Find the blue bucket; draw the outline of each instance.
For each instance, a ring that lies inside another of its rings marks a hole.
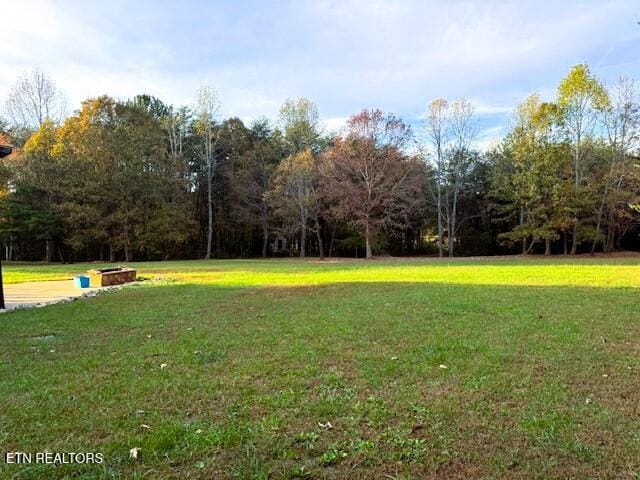
[[[89,288],[90,284],[90,278],[87,276],[75,276],[74,279],[74,283],[77,288]]]

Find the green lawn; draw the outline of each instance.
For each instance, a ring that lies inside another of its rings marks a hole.
[[[0,465],[0,478],[289,478],[443,478],[594,478],[626,479],[640,478],[640,259],[583,258],[554,260],[534,259],[321,262],[292,260],[156,262],[133,264],[148,282],[86,300],[0,315],[0,451],[103,452],[106,461],[100,466]],[[6,282],[67,278],[95,264],[57,266],[4,264]],[[138,460],[128,458],[130,448],[141,448]]]

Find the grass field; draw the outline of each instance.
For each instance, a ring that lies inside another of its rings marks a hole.
[[[0,315],[0,451],[102,452],[106,461],[100,465],[6,465],[0,461],[0,478],[204,478],[393,478],[559,478],[640,478],[640,258],[557,259],[433,260],[326,262],[280,260],[140,263],[134,265],[147,282],[90,299]],[[68,278],[96,265],[61,265],[12,264],[4,267],[6,282]],[[128,458],[133,447],[140,447],[138,459]]]

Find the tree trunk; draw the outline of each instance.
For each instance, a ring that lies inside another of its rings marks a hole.
[[[262,253],[262,257],[265,258],[267,257],[268,242],[268,238],[269,234],[267,225],[263,223],[263,236]]]
[[[205,258],[207,260],[211,258],[212,243],[213,237],[213,225],[212,202],[212,169],[211,160],[209,157],[207,160],[207,197],[208,219],[207,247]]]
[[[551,254],[551,240],[548,236],[546,239],[545,237],[545,256],[550,256]]]
[[[624,232],[615,239],[615,245],[614,249],[619,251],[620,249],[621,251],[621,240],[626,232]]]
[[[113,244],[109,244],[109,262],[111,263],[115,262],[115,250],[113,246]]]
[[[598,237],[601,232],[601,228],[602,218],[604,211],[605,200],[608,192],[608,184],[605,189],[598,212],[597,219],[596,233]],[[591,250],[591,254],[594,254],[595,252],[598,241],[599,241],[597,237],[592,242]]]
[[[456,232],[456,226],[457,204],[457,189],[454,193],[453,203],[451,213],[449,217],[448,238],[448,255],[450,258],[454,257],[454,240]]]
[[[569,253],[574,256],[577,252],[578,238],[578,225],[577,220],[574,226],[572,240],[571,252]]]
[[[563,254],[566,255],[568,254],[568,248],[567,237],[567,233],[565,230],[563,233]]]
[[[305,250],[306,244],[306,227],[303,226],[301,229],[300,238],[300,246],[299,257],[303,259],[306,255],[306,248]]]
[[[578,130],[574,150],[574,163],[575,185],[575,192],[576,198],[579,198],[578,194],[581,183],[580,158],[581,136],[580,130]],[[573,230],[572,242],[571,251],[571,255],[575,255],[577,253],[578,239],[578,220],[576,219]]]
[[[320,259],[324,259],[324,248],[319,225],[317,225],[317,234],[316,232],[317,238],[319,251],[319,255]]]
[[[50,263],[53,261],[54,249],[54,244],[53,240],[49,239],[48,238],[45,242],[45,259],[46,263]]]
[[[604,250],[607,254],[614,250],[613,249],[614,242],[615,236],[615,227],[612,226],[612,223],[609,223],[609,225],[607,231],[606,243],[605,244]]]
[[[442,198],[441,187],[438,179],[437,190],[437,214],[438,236],[438,254],[439,258],[443,258],[443,239],[444,231],[442,223],[442,210],[441,212],[442,204]]]
[[[334,223],[332,231],[332,233],[329,248],[328,256],[331,258],[333,253],[334,244],[336,228],[337,228],[337,224]]]
[[[527,250],[527,240],[526,236],[523,236],[522,243],[522,255],[526,254]],[[524,224],[524,210],[521,206],[520,211],[520,226],[522,227]]]
[[[365,240],[366,254],[366,258],[369,259],[372,257],[372,251],[370,243],[370,228],[368,223],[366,223],[365,228]]]

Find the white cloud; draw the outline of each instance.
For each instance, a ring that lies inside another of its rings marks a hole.
[[[478,135],[477,139],[475,143],[475,148],[481,151],[487,151],[495,147],[499,144],[502,139],[504,135],[506,130],[504,126],[500,125],[486,128],[480,131]]]
[[[393,2],[381,0],[334,0],[241,4],[232,2],[217,4],[189,2],[159,6],[154,2],[100,2],[25,0],[3,4],[3,15],[12,20],[3,24],[3,52],[0,61],[0,103],[5,99],[11,85],[23,71],[38,65],[50,74],[69,97],[71,108],[78,108],[81,99],[106,93],[122,98],[146,91],[175,104],[189,104],[198,86],[209,83],[219,90],[224,114],[246,118],[275,117],[284,98],[305,95],[317,103],[327,130],[338,128],[348,116],[364,108],[381,108],[410,119],[419,116],[432,98],[471,98],[479,115],[507,118],[512,106],[532,91],[553,92],[560,77],[576,62],[590,61],[596,73],[615,78],[622,70],[631,75],[640,73],[640,62],[620,52],[637,44],[640,31],[631,15],[637,12],[637,1],[600,2],[592,0],[579,3],[524,0],[517,2],[488,1],[484,2],[410,0]]]
[[[502,115],[511,113],[514,109],[513,105],[508,106],[500,105],[492,105],[477,101],[472,101],[474,108],[474,112],[478,115]]]
[[[338,133],[345,127],[349,117],[332,117],[330,118],[325,118],[321,120],[322,126],[326,133],[330,134],[334,134]]]

